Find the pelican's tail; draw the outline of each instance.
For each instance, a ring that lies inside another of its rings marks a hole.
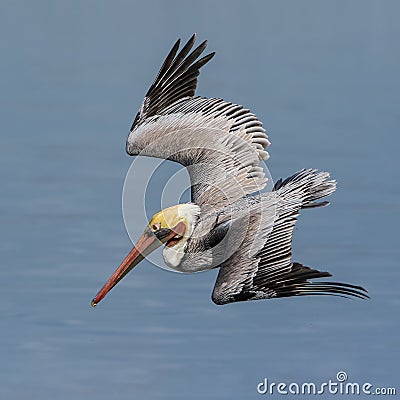
[[[283,181],[280,179],[276,182],[273,191],[279,191],[279,196],[291,202],[301,201],[301,208],[309,208],[325,206],[329,204],[329,201],[316,202],[320,199],[330,195],[336,190],[336,180],[329,180],[330,176],[328,172],[319,172],[315,169],[303,169]]]

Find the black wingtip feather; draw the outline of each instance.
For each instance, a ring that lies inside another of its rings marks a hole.
[[[146,97],[131,127],[131,131],[139,124],[148,117],[156,115],[166,108],[185,97],[194,97],[197,85],[197,78],[200,72],[200,68],[206,64],[215,55],[215,51],[199,59],[198,59],[205,49],[208,43],[206,40],[199,44],[195,49],[191,51],[196,41],[196,34],[194,33],[179,52],[179,48],[181,43],[180,39],[177,40],[164,61],[153,83],[147,92]]]
[[[170,83],[172,81],[180,76],[187,71],[190,67],[195,61],[203,52],[205,49],[207,45],[207,41],[204,41],[191,52],[182,62],[177,65],[174,71],[173,72],[172,70],[170,75],[169,73],[165,80],[165,85]]]
[[[162,77],[160,77],[160,81],[162,81],[167,82],[170,77],[182,63],[194,45],[196,36],[194,34],[183,47],[178,54],[177,54],[175,58],[168,69]]]
[[[328,201],[324,201],[320,202],[311,202],[307,203],[302,206],[303,210],[305,208],[315,208],[328,206],[331,203]]]
[[[356,285],[347,284],[339,282],[314,282],[304,281],[301,283],[293,283],[274,289],[276,293],[276,297],[302,296],[311,295],[340,295],[343,297],[365,299],[370,299],[366,289],[360,286]]]
[[[156,86],[157,82],[163,77],[170,67],[173,61],[180,46],[181,39],[179,37],[169,52],[162,65],[153,83],[148,91],[146,95],[147,96],[153,87]]]
[[[291,271],[281,276],[276,278],[273,282],[269,282],[269,288],[273,290],[276,294],[275,297],[305,296],[308,295],[339,295],[343,297],[354,298],[367,299],[369,298],[367,290],[361,286],[338,282],[330,282],[320,281],[314,282],[309,280],[313,279],[324,278],[332,276],[329,272],[312,269],[294,261]]]

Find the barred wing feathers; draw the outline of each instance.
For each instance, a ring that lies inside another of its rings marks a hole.
[[[213,301],[217,304],[226,304],[232,302],[280,297],[302,296],[309,295],[332,295],[348,297],[368,298],[366,291],[362,287],[344,283],[334,282],[311,282],[310,279],[330,277],[331,273],[313,269],[296,262],[292,262],[292,237],[295,224],[301,208],[323,206],[328,203],[316,201],[332,193],[335,189],[336,185],[335,181],[329,180],[329,174],[312,170],[302,170],[283,182],[279,180],[275,187],[276,191],[262,195],[271,197],[275,194],[280,201],[276,201],[276,217],[272,223],[273,228],[255,253],[251,251],[245,238],[240,249],[221,265],[212,296]],[[249,244],[256,233],[249,229],[247,233]],[[245,268],[240,267],[243,263],[246,259]]]
[[[227,102],[218,98],[194,97],[199,69],[212,58],[213,53],[195,61],[206,48],[205,41],[188,55],[194,43],[193,36],[177,55],[179,41],[175,44],[164,63],[156,79],[150,88],[132,126],[127,142],[126,149],[129,155],[142,155],[173,160],[188,168],[192,187],[192,201],[203,207],[221,208],[248,194],[255,192],[263,188],[266,182],[265,175],[259,164],[261,160],[269,158],[265,149],[270,143],[261,123],[253,113],[239,105]]]

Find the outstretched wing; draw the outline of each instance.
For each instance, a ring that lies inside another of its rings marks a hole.
[[[335,181],[328,181],[329,173],[318,173],[314,170],[302,170],[283,182],[279,181],[276,186],[274,192],[264,194],[267,198],[271,196],[277,196],[275,221],[272,221],[273,228],[258,248],[250,249],[249,244],[258,232],[251,225],[240,249],[221,265],[212,296],[213,301],[217,304],[226,304],[232,302],[280,297],[312,295],[333,295],[364,298],[368,297],[362,287],[343,283],[331,282],[309,282],[310,279],[332,276],[329,272],[322,272],[292,261],[292,235],[300,208],[323,206],[328,202],[315,203],[315,201],[335,191]]]
[[[136,116],[130,130],[131,132],[146,119],[152,116],[158,115],[166,108],[181,98],[194,96],[197,84],[197,78],[200,73],[200,68],[210,60],[215,55],[215,51],[197,60],[207,46],[207,41],[204,41],[189,54],[195,43],[196,36],[194,33],[189,40],[180,51],[177,55],[180,44],[180,39],[177,40],[167,56],[154,81],[150,87]]]
[[[192,189],[192,201],[203,207],[221,208],[246,195],[262,189],[266,182],[265,175],[259,164],[262,159],[268,158],[268,154],[264,149],[270,144],[260,121],[248,110],[239,105],[233,104],[217,98],[194,97],[200,68],[211,59],[214,53],[197,60],[206,47],[207,41],[201,44],[189,54],[195,40],[194,35],[178,54],[179,40],[168,55],[156,79],[150,88],[136,117],[127,140],[126,149],[129,155],[143,155],[173,160],[187,167],[190,176]]]

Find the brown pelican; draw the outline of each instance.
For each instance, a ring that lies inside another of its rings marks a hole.
[[[270,143],[261,123],[253,113],[241,106],[216,98],[207,98],[194,96],[200,70],[215,54],[211,53],[199,59],[207,44],[206,40],[191,52],[196,39],[194,34],[178,53],[180,40],[176,42],[167,56],[155,80],[148,91],[132,125],[126,144],[126,152],[131,156],[141,155],[173,160],[188,168],[191,184],[191,203],[178,205],[162,210],[152,217],[142,236],[121,264],[92,301],[92,307],[99,303],[111,289],[141,261],[159,246],[164,245],[163,255],[166,265],[178,271],[189,273],[219,268],[219,272],[211,298],[217,305],[240,301],[307,295],[331,295],[349,297],[367,298],[366,290],[362,287],[344,283],[311,281],[312,279],[330,277],[330,273],[308,267],[292,260],[292,235],[300,209],[326,206],[328,201],[318,201],[334,192],[336,185],[327,172],[319,172],[314,169],[305,169],[284,180],[278,180],[271,192],[259,193],[266,183],[265,175],[259,163],[269,157],[265,149]]]

